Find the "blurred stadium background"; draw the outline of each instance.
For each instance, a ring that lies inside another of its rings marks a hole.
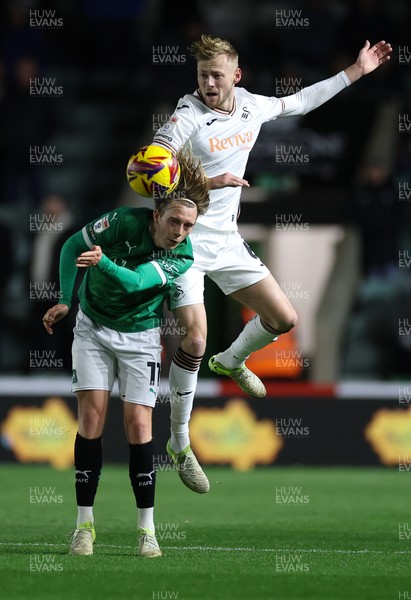
[[[74,316],[60,324],[52,338],[43,331],[40,317],[58,298],[57,270],[59,251],[65,239],[89,220],[117,206],[147,204],[128,187],[124,173],[129,156],[151,139],[155,130],[169,118],[178,98],[196,88],[195,66],[186,47],[203,32],[229,39],[239,49],[245,89],[266,95],[284,96],[329,76],[354,62],[366,38],[373,43],[383,38],[394,46],[391,61],[309,115],[275,121],[264,126],[245,173],[252,186],[243,192],[240,229],[246,240],[268,265],[300,315],[297,328],[251,358],[248,365],[267,382],[268,398],[258,402],[242,396],[231,382],[212,378],[204,360],[192,423],[192,443],[204,464],[230,466],[241,471],[260,465],[373,465],[408,471],[411,443],[411,84],[410,6],[406,0],[389,3],[376,0],[283,2],[239,0],[196,0],[183,9],[163,0],[65,1],[10,0],[1,4],[0,105],[0,237],[2,260],[0,291],[0,458],[2,462],[43,463],[62,468],[71,466],[76,407],[70,388],[70,351]],[[207,280],[206,298],[210,334],[206,358],[227,346],[250,316]],[[162,448],[168,432],[167,371],[179,330],[170,313],[164,319],[163,391],[155,413],[156,437]],[[127,462],[127,447],[123,439],[120,403],[113,400],[105,440],[106,462]]]

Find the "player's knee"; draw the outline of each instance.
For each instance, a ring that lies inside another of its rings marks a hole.
[[[278,321],[276,329],[282,333],[286,333],[296,326],[298,320],[298,316],[295,310],[291,306],[288,310],[283,313]]]
[[[280,324],[279,331],[283,331],[285,334],[287,331],[291,331],[291,329],[297,325],[298,317],[298,316],[294,309],[292,307],[292,309],[288,311],[286,315],[285,314]]]
[[[128,436],[129,440],[132,440],[132,443],[139,444],[145,443],[151,440],[152,435],[151,432],[151,423],[143,418],[136,417],[127,421]]]
[[[187,335],[181,343],[181,345],[184,351],[193,356],[200,357],[204,355],[206,348],[206,341],[205,336],[198,332],[187,332]]]
[[[83,411],[79,415],[79,429],[80,435],[87,438],[91,438],[95,437],[97,431],[99,431],[101,427],[101,423],[103,416],[100,411],[94,407],[90,407]]]

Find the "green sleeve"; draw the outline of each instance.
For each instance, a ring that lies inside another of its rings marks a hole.
[[[62,248],[60,255],[59,272],[61,297],[58,304],[65,304],[69,307],[71,307],[74,286],[78,272],[78,269],[76,265],[76,258],[83,252],[90,249],[85,243],[83,235],[81,231],[79,231],[66,240]]]
[[[190,267],[193,261],[187,258],[181,258],[179,268],[170,273],[164,273],[163,269],[159,267],[157,261],[148,262],[140,265],[133,270],[119,266],[112,261],[105,255],[103,255],[97,266],[104,273],[118,282],[126,292],[131,292],[140,291],[155,287],[161,287],[165,284],[170,282],[183,273]]]

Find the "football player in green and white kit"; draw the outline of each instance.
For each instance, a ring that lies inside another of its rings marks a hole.
[[[154,466],[154,444],[152,438],[152,412],[158,394],[161,356],[160,331],[163,303],[175,278],[187,271],[194,261],[189,235],[199,214],[204,214],[208,206],[208,193],[204,173],[196,160],[180,155],[184,192],[155,200],[155,209],[123,207],[115,209],[92,221],[68,239],[62,249],[60,259],[60,282],[62,298],[42,318],[48,334],[53,334],[53,325],[69,313],[78,268],[87,268],[78,292],[79,304],[72,348],[73,366],[72,390],[78,395],[78,429],[74,451],[76,480],[77,522],[71,542],[70,554],[92,555],[95,536],[93,507],[102,465],[102,438],[110,395],[116,377],[123,402],[125,431],[129,446],[129,475],[138,510],[139,555],[151,557],[162,556],[155,536],[154,505],[156,473]],[[209,484],[190,448],[178,470],[187,486],[191,476],[199,486],[196,470],[203,474],[202,492],[208,491]]]

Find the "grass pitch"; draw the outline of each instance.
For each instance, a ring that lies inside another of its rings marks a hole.
[[[76,514],[72,471],[60,471],[41,466],[2,466],[0,473],[1,488],[0,597],[6,600],[47,600],[52,598],[80,600],[215,600],[320,599],[387,600],[411,597],[411,511],[409,474],[382,468],[321,468],[287,467],[260,468],[245,473],[221,468],[206,468],[212,488],[208,494],[198,495],[184,487],[175,472],[158,472],[155,519],[157,535],[165,556],[153,559],[136,557],[136,511],[126,466],[106,466],[103,470],[95,507],[97,538],[93,557],[71,556],[67,554],[69,535],[74,527]]]

